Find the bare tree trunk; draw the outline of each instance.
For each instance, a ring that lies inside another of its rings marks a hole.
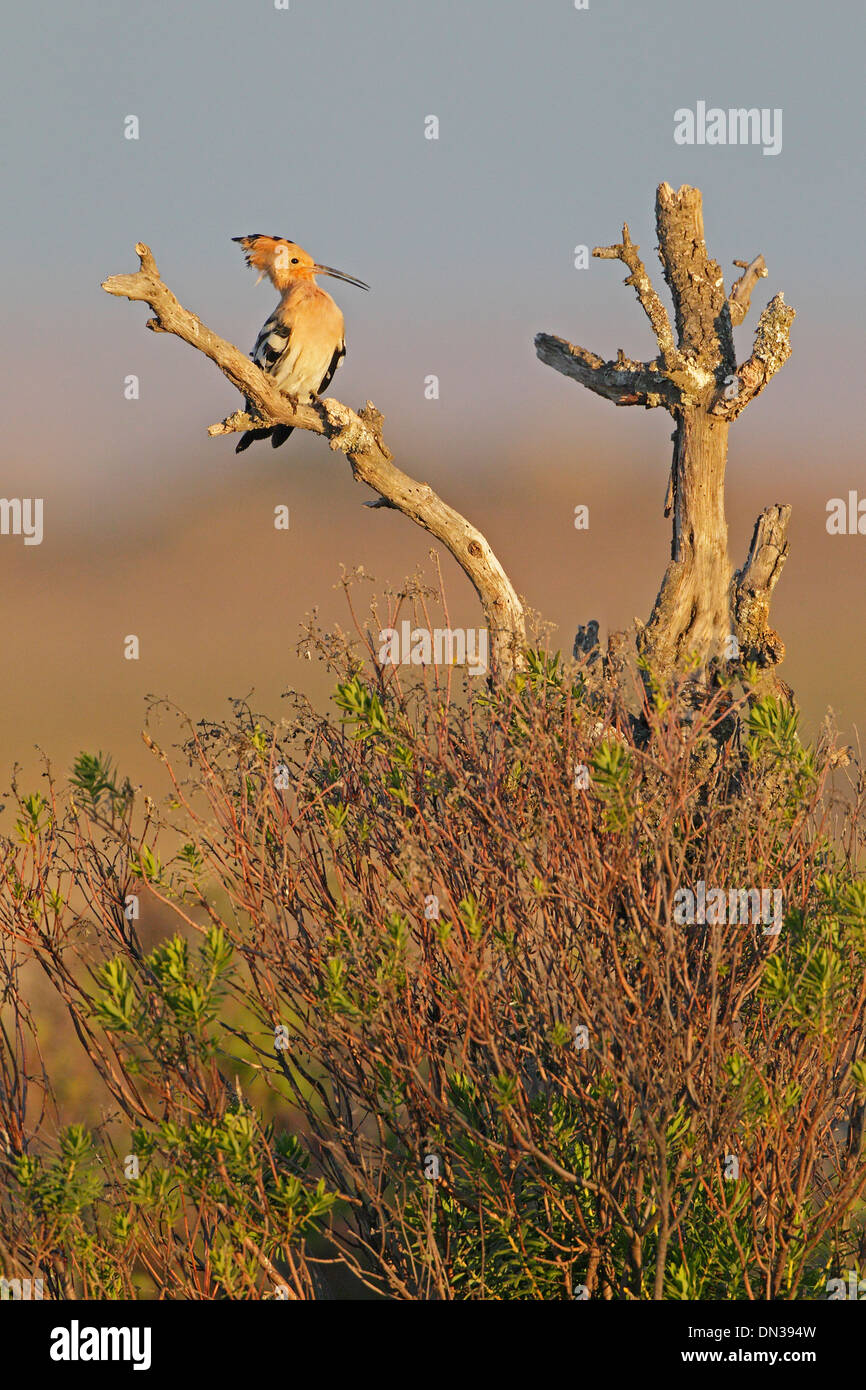
[[[728,553],[724,490],[729,425],[712,417],[701,405],[681,408],[674,437],[674,455],[672,469],[674,517],[671,556],[650,618],[640,637],[641,652],[649,657],[656,672],[668,672],[685,665],[694,651],[703,664],[727,656],[729,636],[734,632],[731,608],[732,565]]]

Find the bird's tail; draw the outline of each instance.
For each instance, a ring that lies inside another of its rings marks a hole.
[[[265,439],[272,435],[273,431],[270,429],[260,429],[245,432],[237,443],[235,452],[238,453],[242,452],[246,449],[254,442]]]
[[[244,452],[252,443],[265,439],[271,438],[272,445],[275,449],[285,442],[291,434],[294,427],[278,426],[247,431],[242,435],[236,446],[236,453]],[[249,413],[252,408],[248,399],[245,405]]]
[[[277,426],[271,428],[248,431],[242,435],[236,447],[235,453],[242,452],[255,442],[270,437],[273,448],[277,448],[287,440],[295,427]]]

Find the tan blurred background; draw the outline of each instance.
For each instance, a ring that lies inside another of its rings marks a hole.
[[[300,432],[278,453],[260,445],[236,459],[233,439],[208,440],[204,429],[239,403],[213,366],[178,341],[145,332],[146,309],[104,295],[100,280],[135,267],[134,242],[148,241],[169,287],[212,328],[248,349],[275,299],[270,285],[257,288],[230,237],[257,231],[291,236],[322,260],[372,282],[372,294],[329,282],[346,315],[349,356],[330,389],[354,407],[369,396],[386,414],[386,437],[401,468],[428,482],[483,529],[520,592],[558,626],[557,645],[570,652],[575,626],[595,616],[605,630],[648,615],[670,550],[663,512],[672,425],[666,413],[617,410],[538,364],[531,341],[536,330],[560,333],[602,354],[653,355],[647,323],[616,262],[574,270],[573,247],[617,241],[625,217],[661,290],[651,208],[659,180],[702,186],[708,246],[731,280],[733,259],[764,253],[770,270],[737,343],[746,356],[758,311],[781,288],[796,309],[792,360],[732,429],[728,484],[731,559],[743,563],[757,512],[772,502],[794,503],[790,555],[772,611],[789,653],[784,669],[813,733],[829,703],[849,736],[863,720],[866,659],[860,626],[866,585],[866,536],[827,536],[826,502],[862,487],[862,250],[849,232],[863,223],[859,137],[848,106],[858,80],[857,12],[771,0],[760,8],[761,43],[746,42],[754,7],[734,0],[717,26],[695,25],[692,0],[651,7],[620,1],[577,12],[567,4],[316,1],[284,11],[212,0],[125,9],[85,0],[75,10],[16,12],[8,51],[24,55],[6,75],[9,198],[4,205],[4,430],[0,496],[44,498],[43,545],[0,535],[3,653],[0,687],[0,789],[17,760],[32,785],[42,749],[62,771],[80,749],[110,751],[124,774],[160,793],[160,771],[140,741],[146,693],[168,696],[196,717],[228,714],[227,697],[244,695],[273,715],[287,686],[326,698],[323,670],[295,658],[297,631],[309,610],[346,624],[339,566],[364,565],[383,588],[409,575],[430,551],[429,537],[392,511],[370,511],[343,458]],[[672,112],[697,101],[784,109],[784,149],[676,147]],[[477,625],[480,615],[470,588],[447,556],[442,562],[455,623]],[[123,638],[139,636],[141,660],[123,660]],[[290,531],[274,530],[273,508],[290,506]],[[590,531],[573,529],[576,504],[590,507]],[[440,140],[424,140],[424,117],[439,116]],[[127,114],[140,117],[140,140],[123,139]],[[440,400],[424,400],[427,375],[439,376]],[[127,375],[139,376],[140,400],[123,398]]]

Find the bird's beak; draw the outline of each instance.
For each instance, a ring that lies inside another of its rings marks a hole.
[[[324,265],[317,264],[313,266],[313,273],[329,275],[356,286],[365,290],[369,290],[371,286],[357,279],[338,270]]]

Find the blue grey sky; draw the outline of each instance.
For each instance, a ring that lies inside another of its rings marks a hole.
[[[696,183],[703,189],[708,244],[728,275],[732,259],[764,252],[770,269],[761,304],[781,287],[797,310],[793,361],[749,416],[750,441],[792,446],[792,467],[809,470],[821,456],[848,455],[861,392],[859,344],[864,314],[862,260],[862,11],[855,5],[735,0],[721,7],[687,1],[594,0],[581,12],[568,0],[367,0],[294,0],[282,11],[269,0],[150,0],[139,5],[80,0],[74,5],[19,6],[7,21],[6,120],[5,303],[10,329],[4,373],[12,400],[41,411],[45,376],[72,429],[67,456],[35,460],[25,422],[7,425],[8,463],[99,483],[107,505],[126,490],[120,447],[132,448],[130,413],[116,387],[119,371],[140,373],[145,404],[137,419],[150,448],[158,421],[183,435],[185,458],[159,447],[152,467],[184,472],[210,466],[201,426],[231,406],[231,393],[186,348],[142,333],[145,311],[109,299],[97,290],[104,276],[133,268],[135,240],[148,241],[169,284],[209,325],[247,347],[271,306],[273,291],[254,283],[230,237],[260,230],[291,236],[323,260],[372,282],[371,296],[340,285],[350,353],[333,389],[354,404],[370,395],[388,415],[392,435],[406,448],[421,426],[429,452],[498,431],[519,450],[577,427],[652,439],[667,426],[624,417],[536,364],[531,338],[543,328],[604,353],[653,354],[648,329],[616,263],[573,269],[572,247],[616,240],[625,217],[658,279],[652,211],[656,183]],[[673,143],[674,110],[697,103],[783,109],[783,149],[775,158],[754,147],[682,147]],[[437,411],[425,410],[421,385],[427,373],[439,374],[442,394]],[[127,114],[140,118],[140,140],[122,138]],[[439,116],[440,139],[424,140],[424,117]],[[494,450],[476,458],[478,470],[497,469]],[[815,392],[821,401],[821,431],[815,431]],[[69,354],[70,327],[84,350]],[[755,313],[739,336],[747,348]]]

